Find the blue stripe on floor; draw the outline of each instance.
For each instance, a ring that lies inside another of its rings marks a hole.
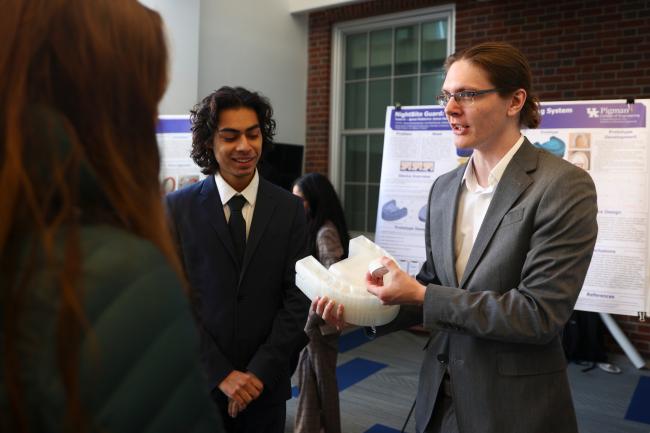
[[[625,417],[625,419],[644,423],[650,424],[650,412],[648,409],[650,406],[650,377],[643,376],[639,378],[639,382],[633,395]]]
[[[399,430],[379,424],[375,424],[369,429],[364,432],[365,433],[400,433],[400,430]]]
[[[361,358],[355,358],[337,367],[337,379],[339,390],[340,392],[361,381],[373,374],[388,366],[387,364],[380,363]]]
[[[343,353],[358,347],[372,340],[365,336],[364,328],[361,328],[342,335],[339,338],[339,353]]]
[[[336,370],[338,386],[340,392],[352,386],[384,368],[388,366],[387,364],[380,363],[361,358],[355,358],[338,366]],[[298,389],[294,386],[292,389],[292,397],[298,397]]]

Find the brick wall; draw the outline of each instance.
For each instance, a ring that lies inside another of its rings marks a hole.
[[[626,98],[650,98],[650,1],[583,1],[557,0],[535,1],[506,0],[496,1],[458,0],[456,4],[456,48],[460,49],[486,40],[505,40],[520,48],[527,56],[533,69],[533,87],[543,101]],[[309,47],[305,165],[306,171],[328,172],[331,33],[333,23],[444,4],[451,2],[416,0],[376,0],[312,13],[309,17]],[[640,323],[634,318],[616,316],[617,321],[636,347],[646,358],[650,358],[650,323]],[[616,345],[609,339],[610,348],[617,350]]]
[[[635,347],[644,357],[646,361],[650,361],[650,322],[640,323],[637,318],[630,316],[614,316],[621,329],[630,340]],[[621,350],[609,333],[606,337],[606,347],[612,351],[621,352]]]

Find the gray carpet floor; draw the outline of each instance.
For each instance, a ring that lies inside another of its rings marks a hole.
[[[426,336],[409,332],[401,331],[370,341],[339,355],[338,366],[358,358],[389,365],[340,392],[342,428],[343,433],[359,433],[401,430],[416,393],[418,373]],[[650,376],[648,369],[637,370],[623,355],[610,354],[610,361],[622,369],[622,374],[611,374],[597,368],[587,372],[581,371],[586,367],[573,364],[569,364],[569,377],[581,433],[650,433],[650,424],[626,420],[625,416],[640,376]],[[297,400],[293,398],[287,402],[287,422],[285,432],[292,433]],[[416,431],[412,418],[406,428],[407,433]]]

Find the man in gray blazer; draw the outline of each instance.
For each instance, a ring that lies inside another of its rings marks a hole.
[[[458,148],[474,150],[468,163],[438,178],[431,187],[426,224],[426,262],[415,280],[399,269],[395,263],[384,257],[389,279],[383,280],[367,276],[368,290],[386,304],[402,304],[400,313],[394,322],[376,331],[381,333],[419,323],[432,332],[421,369],[416,408],[417,432],[474,433],[576,433],[577,428],[560,335],[573,309],[590,263],[597,234],[595,185],[587,172],[535,147],[520,133],[520,126],[535,127],[539,124],[538,102],[531,94],[531,74],[527,61],[518,49],[503,43],[484,43],[452,55],[446,62],[447,74],[438,101],[443,105]],[[341,324],[344,318],[343,308],[324,298],[316,303],[315,310],[331,322]]]

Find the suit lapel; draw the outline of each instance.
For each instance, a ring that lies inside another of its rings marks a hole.
[[[471,252],[464,272],[459,287],[463,288],[483,255],[488,245],[505,214],[509,211],[526,188],[532,183],[532,179],[527,173],[535,169],[537,162],[537,154],[526,138],[521,147],[512,158],[498,184],[497,188],[491,201]]]
[[[201,204],[205,210],[205,214],[210,224],[215,230],[219,239],[222,243],[234,262],[237,263],[237,258],[223,209],[220,196],[215,181],[214,176],[210,176],[203,181],[203,183],[200,194],[201,198]]]
[[[270,194],[268,182],[260,177],[258,190],[253,217],[246,245],[241,275],[243,276],[254,253],[258,246],[266,228],[270,221],[277,203]]]
[[[464,168],[459,168],[453,181],[452,188],[447,189],[440,199],[440,203],[453,203],[444,210],[443,217],[443,233],[448,234],[443,238],[444,266],[447,277],[450,286],[454,287],[458,286],[455,267],[455,230],[458,205],[458,201],[460,194],[462,183],[462,179],[464,172]]]

